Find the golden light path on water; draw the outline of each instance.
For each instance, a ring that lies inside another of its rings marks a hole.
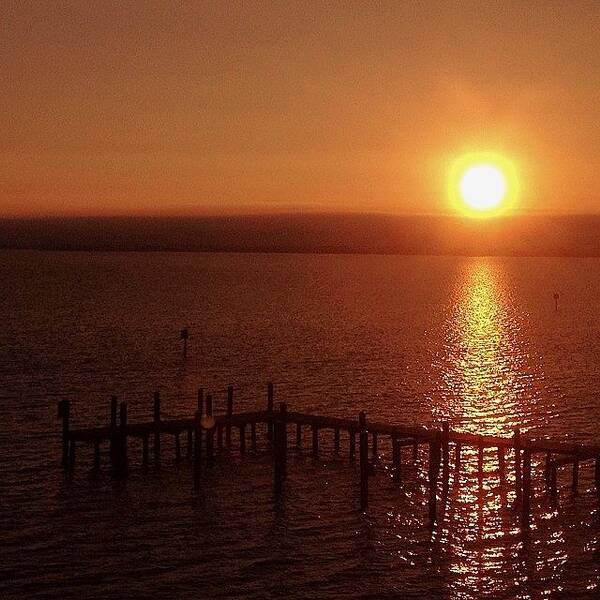
[[[464,262],[457,278],[454,294],[454,307],[446,331],[444,368],[442,378],[445,391],[440,413],[445,413],[455,429],[509,437],[517,425],[526,430],[532,413],[536,409],[533,382],[538,366],[532,363],[524,333],[524,317],[515,306],[511,291],[500,263],[487,259]],[[495,449],[485,449],[480,469],[478,450],[466,447],[461,451],[461,468],[456,472],[452,455],[449,486],[445,506],[445,523],[440,534],[447,540],[450,559],[449,571],[456,575],[455,597],[462,597],[469,589],[500,590],[510,581],[517,587],[533,577],[536,569],[535,550],[524,543],[515,510],[513,458],[511,452],[507,456],[506,476],[501,478]],[[560,529],[544,540],[544,546],[554,548],[544,556],[544,592],[557,591],[554,581],[559,580],[568,559],[565,540]],[[549,509],[546,513],[547,520],[555,517],[557,512]]]

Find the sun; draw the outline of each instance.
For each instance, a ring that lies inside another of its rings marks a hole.
[[[518,189],[516,172],[512,162],[500,155],[488,152],[463,155],[453,163],[450,170],[449,185],[449,193],[452,204],[456,210],[468,216],[481,218],[500,215],[512,210],[516,201]]]
[[[506,196],[507,188],[506,178],[501,169],[492,164],[477,164],[467,168],[464,172],[460,180],[460,194],[464,202],[470,207],[476,210],[483,211],[488,211],[497,208]]]

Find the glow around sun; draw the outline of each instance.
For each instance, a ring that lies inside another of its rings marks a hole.
[[[489,153],[464,155],[453,164],[450,175],[450,196],[454,209],[466,215],[476,217],[487,217],[494,216],[508,212],[514,207],[517,195],[517,179],[514,167],[511,162],[501,156]]]

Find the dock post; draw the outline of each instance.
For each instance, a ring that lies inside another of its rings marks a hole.
[[[274,434],[273,411],[273,403],[274,395],[273,384],[269,381],[267,391],[267,411],[269,414],[267,426],[267,439],[270,444],[274,443],[273,442]]]
[[[524,529],[528,529],[530,524],[530,511],[531,489],[531,451],[526,442],[523,454],[523,475],[522,482],[523,486],[522,493],[522,511],[521,515],[522,527]]]
[[[226,420],[227,418],[226,428],[225,441],[227,449],[231,449],[231,419],[233,412],[233,386],[229,385],[227,391],[227,393]]]
[[[318,458],[319,452],[319,429],[315,422],[312,425],[312,454],[313,458]]]
[[[202,428],[201,424],[202,412],[199,408],[195,413],[194,426],[195,439],[194,450],[194,488],[196,491],[200,489],[201,463],[202,449]]]
[[[257,442],[256,429],[256,425],[255,421],[251,421],[251,444],[252,452],[256,453],[257,451]]]
[[[111,466],[115,469],[117,467],[118,449],[117,420],[118,404],[116,395],[112,395],[110,401],[110,451],[109,449]]]
[[[296,425],[296,445],[299,449],[302,445],[302,427],[301,423],[298,422]]]
[[[515,484],[516,502],[517,506],[521,503],[522,497],[522,480],[521,457],[521,446],[520,429],[515,427],[513,438],[513,442],[515,458]]]
[[[282,478],[285,480],[287,477],[287,403],[280,403],[280,417],[281,429],[279,439],[281,446],[282,474]]]
[[[70,400],[62,400],[58,402],[58,418],[62,420],[62,454],[61,463],[64,468],[67,468],[69,464],[69,439],[70,417]]]
[[[161,450],[160,445],[161,445],[160,434],[161,409],[160,402],[160,394],[157,390],[154,394],[153,414],[154,432],[154,458],[155,466],[158,467],[160,466],[160,454]]]
[[[480,444],[478,447],[478,476],[480,483],[480,485],[483,479],[483,465],[484,453],[484,449],[483,445]]]
[[[366,420],[366,413],[362,410],[359,414],[359,447],[360,469],[360,507],[363,512],[367,510],[368,506],[368,472],[369,468],[368,461],[368,436]]]
[[[287,405],[283,402],[280,406],[280,410],[274,421],[274,490],[276,499],[280,499],[283,488],[283,481],[286,475],[287,445],[287,437],[286,433],[287,421]]]
[[[214,460],[214,428],[206,431],[206,454],[207,464],[212,464]],[[210,417],[213,416],[213,406],[212,397],[209,393],[206,396],[206,416]]]
[[[450,429],[448,420],[442,423],[442,449],[443,463],[446,468],[449,466],[449,443]]]
[[[396,437],[392,437],[392,451],[394,470],[394,479],[398,481],[401,479],[401,449],[400,440]]]
[[[349,431],[349,456],[350,460],[354,460],[355,459],[356,447],[356,433],[353,429]]]
[[[119,474],[124,475],[127,469],[127,402],[121,402],[119,408],[119,447],[118,470]]]
[[[437,520],[437,485],[441,456],[441,432],[436,430],[433,434],[433,438],[429,444],[429,501],[428,505],[429,511],[429,523],[432,527]]]
[[[334,431],[334,452],[335,456],[339,456],[340,446],[340,431],[339,427],[336,427]]]
[[[503,447],[499,446],[497,450],[498,462],[499,474],[499,478],[501,482],[504,479],[505,471],[505,452]]]

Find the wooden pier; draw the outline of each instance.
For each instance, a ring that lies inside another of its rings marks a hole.
[[[93,468],[101,469],[101,445],[109,445],[110,465],[116,477],[125,477],[128,467],[128,438],[139,438],[142,443],[141,463],[144,468],[149,466],[151,438],[154,466],[159,468],[161,459],[161,436],[173,436],[176,460],[181,459],[181,436],[186,440],[186,456],[194,462],[194,488],[200,489],[202,469],[214,462],[216,453],[232,448],[232,431],[237,429],[238,451],[243,456],[249,449],[256,453],[259,424],[264,434],[266,443],[273,456],[274,495],[281,497],[286,477],[290,433],[295,434],[294,447],[302,447],[303,429],[311,429],[312,456],[319,457],[320,431],[326,431],[333,435],[334,454],[339,455],[341,451],[341,432],[346,433],[348,458],[356,461],[358,441],[359,476],[360,492],[358,505],[362,511],[367,511],[369,477],[379,461],[378,442],[387,437],[392,449],[392,465],[394,480],[402,481],[402,447],[412,447],[412,461],[417,458],[420,445],[427,449],[428,517],[432,525],[438,518],[438,489],[441,476],[443,489],[447,489],[452,448],[454,452],[454,468],[457,473],[461,467],[461,452],[464,446],[477,449],[479,478],[483,478],[483,458],[485,448],[496,452],[501,483],[506,483],[506,453],[513,453],[515,507],[520,511],[522,528],[529,529],[531,517],[532,477],[532,455],[542,455],[547,496],[555,503],[558,497],[557,470],[566,466],[572,470],[571,492],[578,493],[579,471],[582,464],[593,461],[596,493],[600,501],[600,445],[570,443],[527,437],[516,428],[511,438],[452,431],[448,422],[442,422],[441,428],[367,421],[366,413],[360,412],[356,420],[289,411],[285,402],[275,408],[273,385],[268,383],[266,409],[262,411],[234,413],[233,386],[228,388],[225,414],[213,415],[212,397],[198,390],[196,414],[192,418],[163,419],[161,413],[161,399],[158,392],[153,395],[153,420],[139,423],[128,423],[126,402],[118,403],[114,396],[110,399],[108,424],[103,427],[72,429],[70,425],[71,408],[69,399],[58,401],[58,416],[62,421],[62,465],[68,471],[74,470],[77,445],[93,445]]]

